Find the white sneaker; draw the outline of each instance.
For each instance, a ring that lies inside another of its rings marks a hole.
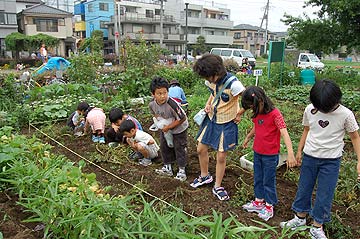
[[[144,158],[140,160],[139,163],[140,165],[144,166],[148,166],[152,164],[152,163],[151,159]]]
[[[173,173],[171,169],[169,169],[165,166],[164,166],[160,169],[155,169],[155,172],[160,175],[167,176],[173,176]]]
[[[185,181],[187,178],[186,174],[184,173],[186,172],[181,172],[179,171],[176,176],[177,177],[173,177],[176,179],[181,181]]]
[[[310,229],[310,235],[312,239],[327,239],[326,235],[325,234],[322,227],[319,228],[313,227],[311,228]]]
[[[292,219],[288,221],[282,222],[280,223],[280,227],[283,228],[291,228],[291,230],[295,230],[299,227],[307,225],[306,224],[306,219],[300,219],[296,214],[295,217]],[[301,230],[306,230],[306,228],[305,228]]]

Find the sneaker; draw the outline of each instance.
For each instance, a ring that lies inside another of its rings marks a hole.
[[[283,228],[291,228],[291,230],[295,230],[299,227],[305,226],[306,224],[306,219],[304,218],[305,219],[301,219],[296,215],[295,214],[294,218],[288,221],[282,222],[280,223],[280,227]],[[303,229],[301,230],[303,230],[307,229],[305,228]]]
[[[167,168],[167,167],[164,166],[160,169],[156,169],[155,172],[160,175],[169,176],[173,176],[173,174],[172,170]]]
[[[265,206],[258,214],[259,217],[266,221],[267,221],[271,218],[273,217],[274,213],[274,211],[273,206]]]
[[[152,163],[151,159],[144,158],[140,160],[139,163],[140,165],[147,166],[151,165]]]
[[[104,136],[100,136],[99,138],[98,136],[98,142],[101,144],[105,144],[105,137]]]
[[[242,208],[249,212],[255,212],[260,213],[265,207],[265,202],[256,201],[252,201],[242,206]]]
[[[99,137],[94,135],[92,135],[92,140],[94,143],[98,143],[99,141]]]
[[[312,239],[327,239],[326,235],[325,234],[322,227],[318,228],[317,227],[314,227],[310,228],[310,235]]]
[[[177,177],[173,177],[176,179],[181,181],[185,181],[187,178],[186,174],[184,173],[186,172],[183,172],[179,171],[176,176]]]
[[[230,198],[227,193],[223,187],[219,187],[215,188],[215,186],[212,190],[213,193],[219,200],[223,201],[231,199]]]
[[[189,185],[192,187],[196,188],[205,184],[209,184],[213,181],[213,177],[209,174],[207,176],[203,177],[201,177],[201,174],[198,178],[194,179],[194,181]]]

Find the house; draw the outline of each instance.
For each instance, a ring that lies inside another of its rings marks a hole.
[[[5,38],[7,35],[18,31],[17,21],[16,16],[16,0],[7,0],[5,1],[0,1],[0,57],[10,56],[12,56],[7,54],[5,47]]]
[[[232,30],[231,30],[233,38],[233,45],[239,48],[244,49],[251,51],[254,55],[258,56],[264,54],[265,48],[265,44],[267,44],[267,41],[272,41],[275,40],[275,34],[269,31],[267,33],[267,40],[266,39],[265,29],[247,24],[240,24],[235,26],[234,26]]]
[[[18,13],[19,32],[20,32],[26,35],[35,35],[39,33],[47,34],[60,39],[59,45],[52,51],[50,50],[49,52],[59,56],[68,56],[69,51],[75,49],[75,39],[71,36],[73,35],[72,16],[74,14],[43,4],[38,4],[31,7],[25,9]]]

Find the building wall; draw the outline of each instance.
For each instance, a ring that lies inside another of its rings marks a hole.
[[[10,55],[6,52],[5,44],[4,40],[6,36],[14,32],[17,32],[18,26],[17,28],[16,15],[16,0],[8,0],[6,1],[0,0],[0,12],[2,12],[7,15],[5,17],[5,22],[0,22],[0,57],[2,57],[6,55]],[[7,17],[11,17],[10,21],[8,21]]]
[[[104,38],[108,38],[108,31],[106,25],[100,23],[107,23],[111,21],[111,16],[115,15],[114,14],[114,1],[112,0],[95,0],[93,1],[89,1],[85,3],[85,11],[86,33],[86,37],[91,37],[91,32],[95,30],[99,30],[103,31],[104,35]],[[103,10],[100,10],[100,3],[102,3],[107,4],[108,8],[107,11]]]

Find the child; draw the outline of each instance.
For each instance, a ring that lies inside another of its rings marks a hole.
[[[144,129],[142,127],[138,120],[131,116],[126,114],[119,108],[115,108],[110,109],[109,115],[109,119],[111,123],[111,127],[107,132],[106,134],[108,142],[122,142],[123,138],[121,134],[119,134],[119,127],[124,120],[130,120],[134,122],[137,129],[142,130]]]
[[[104,135],[105,125],[106,116],[103,110],[104,109],[93,107],[88,107],[84,113],[85,119],[86,119],[84,129],[84,133],[85,135],[90,125],[92,132],[92,141],[96,143],[101,143],[101,144],[105,143],[105,139]]]
[[[262,89],[256,86],[249,86],[244,92],[242,96],[242,107],[245,109],[252,109],[253,112],[252,119],[254,126],[244,140],[243,147],[246,147],[251,138],[255,136],[253,145],[254,155],[254,184],[255,200],[243,205],[244,209],[250,212],[257,212],[259,217],[266,221],[273,217],[273,207],[278,202],[276,190],[276,169],[279,161],[280,141],[280,136],[282,136],[288,152],[287,161],[288,166],[292,167],[296,165],[295,157],[293,152],[292,143],[287,130],[283,117],[278,109],[274,107],[272,101],[267,97]]]
[[[151,112],[157,121],[170,120],[170,124],[164,126],[160,132],[160,147],[164,166],[155,172],[161,175],[173,176],[172,165],[177,160],[179,170],[175,178],[181,181],[186,181],[186,174],[185,170],[187,159],[186,151],[187,145],[187,135],[188,121],[185,112],[177,102],[168,96],[169,82],[163,78],[154,78],[151,83],[151,92],[154,99],[148,104]],[[169,147],[165,138],[164,133],[168,133],[170,130],[173,137],[173,148]]]
[[[175,100],[182,105],[186,105],[187,103],[185,94],[183,90],[180,86],[180,84],[178,80],[174,79],[170,81],[170,86],[168,94],[171,97]]]
[[[67,121],[67,126],[69,126],[73,131],[75,136],[81,136],[84,127],[85,121],[86,120],[82,117],[85,112],[89,107],[88,103],[86,102],[81,102],[77,107],[76,111],[73,112],[70,116]]]
[[[210,184],[213,180],[212,176],[208,173],[209,157],[208,152],[210,147],[217,151],[216,162],[216,179],[215,184],[212,190],[213,194],[220,200],[229,200],[228,194],[221,185],[225,172],[227,151],[234,149],[238,143],[238,130],[237,125],[240,121],[240,116],[244,113],[244,109],[240,109],[238,99],[241,93],[245,89],[241,82],[234,76],[229,73],[227,73],[220,56],[209,54],[204,54],[201,58],[196,61],[193,67],[193,71],[206,80],[205,84],[209,89],[211,93],[207,101],[205,108],[207,115],[198,132],[197,139],[198,143],[197,150],[199,158],[201,174],[189,185],[195,188],[206,184]],[[219,95],[217,94],[222,90],[224,91]]]
[[[343,139],[346,131],[349,133],[358,160],[357,167],[358,179],[360,179],[360,140],[358,132],[359,127],[356,121],[354,114],[348,109],[340,104],[342,95],[340,88],[332,81],[325,79],[316,81],[310,92],[310,98],[311,104],[307,106],[304,112],[303,119],[304,130],[298,146],[296,158],[301,167],[297,193],[292,206],[296,216],[291,220],[279,223],[281,227],[288,227],[294,230],[298,227],[306,225],[306,215],[309,213],[313,220],[313,226],[310,230],[310,234],[313,239],[326,239],[322,225],[330,220],[332,202],[338,178],[341,158],[344,145]],[[317,186],[315,202],[312,207],[312,194],[317,181]]]
[[[133,121],[129,120],[124,120],[121,124],[119,128],[119,132],[125,136],[129,145],[130,145],[135,152],[137,152],[141,153],[144,157],[138,163],[144,166],[148,166],[152,164],[151,160],[157,157],[158,157],[158,153],[159,147],[156,142],[151,135],[143,131],[136,128],[136,124]]]

